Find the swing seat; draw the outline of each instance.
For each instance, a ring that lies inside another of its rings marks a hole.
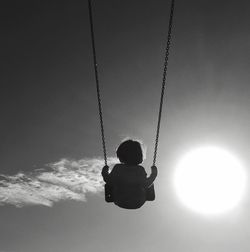
[[[107,184],[106,183],[104,187],[105,193],[105,201],[109,203],[110,202],[114,202],[112,188],[113,187]]]
[[[132,200],[131,199],[131,204],[127,204],[127,203],[123,205],[124,204],[119,204],[117,205],[123,208],[130,209],[136,209],[141,207],[141,205],[143,205],[145,201],[154,201],[155,199],[155,195],[154,184],[151,185],[151,186],[146,189],[146,194],[145,196],[146,200],[142,200],[144,201],[142,203],[138,205],[139,204],[134,204]],[[113,188],[114,187],[107,184],[106,183],[104,187],[105,191],[105,201],[109,203],[112,202],[116,203],[116,202],[120,201],[114,197]]]
[[[149,201],[154,201],[155,199],[155,195],[154,184],[151,185],[151,186],[147,188],[146,195],[146,200]]]

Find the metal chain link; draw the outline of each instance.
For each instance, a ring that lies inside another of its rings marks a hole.
[[[171,41],[172,26],[173,22],[174,6],[175,0],[172,0],[171,5],[170,15],[169,20],[168,33],[166,49],[165,54],[164,66],[162,84],[161,94],[160,103],[158,116],[158,120],[156,134],[155,145],[153,159],[153,166],[155,166],[157,154],[159,139],[160,128],[162,112],[163,101],[166,84],[166,77],[168,66],[169,53]]]
[[[100,90],[97,65],[96,51],[95,47],[94,30],[93,19],[92,15],[92,11],[91,0],[88,0],[89,17],[90,21],[91,35],[92,44],[93,54],[94,66],[95,74],[96,86],[98,105],[99,115],[101,131],[102,146],[103,148],[104,162],[106,166],[107,164],[107,157],[105,140],[104,129],[104,124],[103,120],[102,107]]]

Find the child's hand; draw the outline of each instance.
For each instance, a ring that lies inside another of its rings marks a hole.
[[[157,167],[155,166],[151,166],[151,171],[156,177],[158,173]]]
[[[106,176],[104,175],[108,174],[109,168],[109,166],[107,165],[105,165],[102,170],[102,176]]]

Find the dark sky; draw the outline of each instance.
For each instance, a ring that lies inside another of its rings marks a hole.
[[[163,113],[158,164],[160,174],[156,187],[158,197],[156,203],[151,203],[136,213],[126,212],[105,204],[102,195],[90,195],[86,203],[68,201],[57,203],[52,207],[28,206],[21,208],[4,204],[0,208],[0,252],[40,252],[117,251],[181,251],[217,252],[249,251],[249,214],[247,202],[232,216],[214,220],[206,220],[196,216],[180,206],[170,188],[170,175],[178,158],[188,149],[207,143],[224,147],[234,152],[248,168],[249,158],[250,98],[250,49],[249,20],[250,6],[249,1],[176,0],[172,43],[170,54],[166,101]],[[87,1],[51,1],[11,1],[1,5],[1,52],[0,133],[1,175],[14,175],[20,172],[31,173],[63,158],[78,160],[102,156],[94,78]],[[99,74],[102,92],[108,155],[113,156],[116,147],[123,138],[128,136],[141,139],[147,148],[146,170],[150,165],[158,110],[170,1],[111,0],[105,1],[93,0],[93,6]]]

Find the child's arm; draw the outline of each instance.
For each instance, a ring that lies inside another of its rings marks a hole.
[[[148,186],[146,187],[150,187],[154,181],[158,173],[157,168],[156,166],[152,166],[151,169],[151,173],[149,177],[148,176],[146,184]]]

